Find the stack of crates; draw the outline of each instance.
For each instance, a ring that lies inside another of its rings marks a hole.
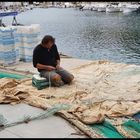
[[[10,28],[11,27],[4,28],[6,27],[1,27],[0,30],[0,64],[4,65],[5,66],[13,64],[17,62],[19,57],[18,53],[16,53],[15,44],[15,37],[16,29]]]
[[[17,27],[17,33],[19,37],[19,41],[17,41],[21,43],[19,45],[18,43],[19,49],[19,53],[20,59],[26,62],[31,62],[32,60],[33,50],[35,47],[36,46],[40,43],[40,26],[37,24],[33,24],[30,26],[23,26]]]
[[[38,24],[32,24],[29,26],[14,26],[0,27],[0,65],[4,65],[5,66],[17,63],[21,60],[25,62],[30,62],[32,61],[33,51],[36,46],[40,43],[40,25]]]

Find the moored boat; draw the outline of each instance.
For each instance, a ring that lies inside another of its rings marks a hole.
[[[101,12],[105,12],[106,10],[106,6],[108,5],[103,3],[98,5],[98,10],[97,11]]]
[[[93,11],[97,11],[98,9],[98,8],[94,6],[90,9]]]
[[[91,10],[92,6],[88,4],[86,4],[83,8],[83,10]]]
[[[116,6],[111,6],[113,5],[106,7],[106,12],[112,13],[113,12],[120,12],[120,8]]]
[[[123,7],[123,13],[127,13],[137,11],[139,7],[138,5],[133,5],[129,4],[131,5],[125,5],[127,6]]]
[[[99,7],[98,10],[98,12],[105,12],[106,11],[106,7]]]

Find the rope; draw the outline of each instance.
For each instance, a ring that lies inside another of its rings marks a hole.
[[[49,93],[51,89],[51,72],[49,72],[49,79],[48,77],[49,83]],[[45,97],[47,100],[48,97],[45,93]],[[50,97],[48,98],[51,98],[51,94]]]
[[[7,122],[9,121],[5,118],[4,117],[1,113],[0,116],[0,131],[1,131],[5,128],[10,127],[23,123],[28,123],[29,121],[36,120],[44,119],[51,116],[57,112],[59,112],[61,110],[68,110],[70,107],[70,105],[62,104],[57,104],[55,105],[47,110],[47,111],[44,112],[39,114],[40,115],[33,116],[27,115],[29,116],[25,116],[21,119],[20,119],[17,121],[10,123]]]
[[[49,72],[49,90],[50,92],[51,84],[51,77],[50,79],[51,72]]]

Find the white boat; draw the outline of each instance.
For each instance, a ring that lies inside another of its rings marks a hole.
[[[118,4],[118,8],[120,8],[120,12],[123,12],[124,6],[125,8],[128,3],[129,2],[127,2],[121,2]]]
[[[97,11],[100,12],[105,12],[106,11],[106,7],[99,7]]]
[[[98,5],[98,10],[97,11],[101,12],[105,12],[106,10],[106,8],[107,4],[102,3]]]
[[[99,8],[94,6],[90,9],[93,11],[97,11],[98,9]]]
[[[88,4],[86,4],[83,8],[83,10],[91,10],[92,6]]]
[[[73,4],[69,2],[65,2],[65,6],[66,8],[70,8],[73,7]]]
[[[38,2],[34,2],[32,3],[37,6],[41,3]]]
[[[120,8],[118,6],[114,6],[110,5],[111,6],[106,7],[106,12],[110,13],[115,12],[120,12]]]
[[[30,10],[31,10],[35,7],[33,5],[30,5]]]
[[[135,4],[136,5],[129,4],[131,5],[125,5],[127,6],[123,7],[123,13],[127,13],[137,11],[139,7],[139,6]]]
[[[30,10],[30,6],[28,6],[24,8],[27,10]]]

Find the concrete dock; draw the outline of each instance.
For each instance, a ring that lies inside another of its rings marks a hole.
[[[88,137],[84,135],[80,131],[72,126],[66,121],[60,117],[55,115],[52,116],[42,120],[35,120],[30,122],[26,124],[21,124],[7,128],[1,131],[0,132],[0,138],[84,138]],[[35,115],[40,113],[44,111],[43,110],[38,108],[33,107],[26,104],[9,105],[7,104],[0,104],[0,112],[7,120],[12,122],[18,120],[22,118],[26,115]],[[84,65],[91,63],[93,61],[88,60],[84,60],[72,58],[62,58],[61,61],[61,66],[66,69],[70,71],[71,70],[81,66]],[[20,62],[19,64],[12,66],[6,67],[6,69],[24,72],[28,72],[37,73],[39,72],[33,67],[32,63],[27,62],[29,63]]]

